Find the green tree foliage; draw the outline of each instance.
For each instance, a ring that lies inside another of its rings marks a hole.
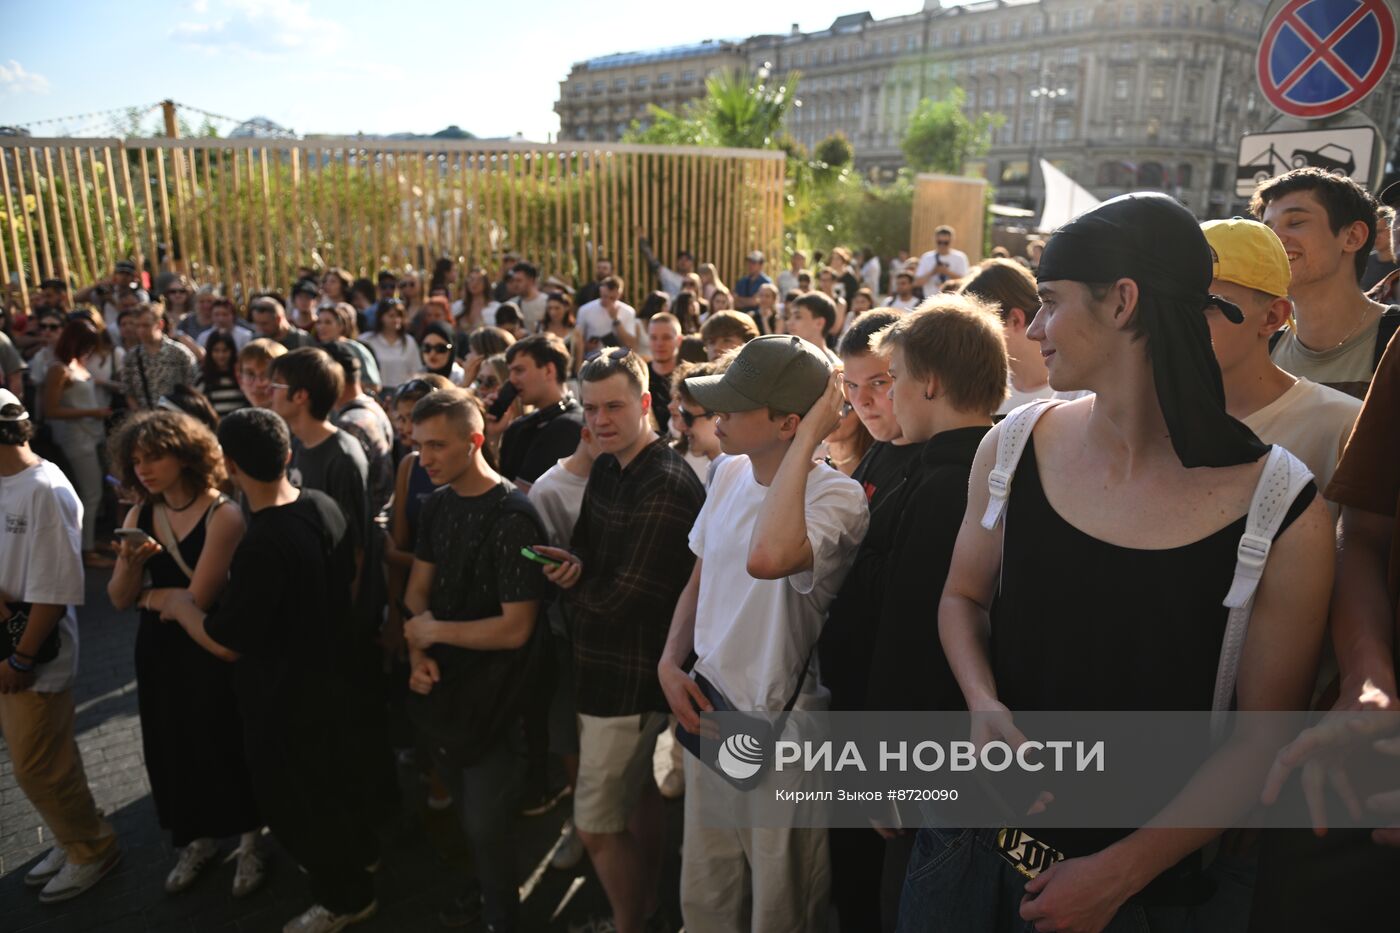
[[[636,120],[624,136],[624,141],[651,144],[708,146],[763,149],[777,148],[783,121],[794,99],[798,77],[794,72],[776,83],[766,66],[751,79],[741,71],[722,72],[706,80],[706,96],[686,104],[678,113],[653,105],[649,107],[650,121],[645,128]]]
[[[819,142],[813,154],[816,160],[834,168],[843,168],[852,164],[854,157],[853,147],[844,133],[839,130]]]
[[[1003,124],[1005,119],[1003,115],[982,113],[974,121],[965,117],[966,95],[962,88],[954,87],[941,100],[927,99],[921,101],[910,121],[902,142],[902,148],[910,167],[916,171],[932,171],[955,175],[962,174],[967,161],[984,155],[990,147],[992,130]]]

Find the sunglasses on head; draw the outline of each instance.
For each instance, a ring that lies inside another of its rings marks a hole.
[[[709,410],[705,410],[698,414],[693,413],[685,408],[680,408],[680,414],[681,418],[687,428],[692,428],[697,420],[712,418],[716,416],[715,412]]]
[[[624,359],[632,352],[628,347],[619,347],[608,351],[601,349],[591,351],[585,355],[585,361],[591,361],[603,356],[606,352],[607,359],[617,361]]]
[[[452,350],[452,344],[442,343],[426,343],[422,344],[424,353],[446,353]]]

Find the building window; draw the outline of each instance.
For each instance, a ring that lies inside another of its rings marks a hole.
[[[615,78],[613,84],[614,91],[624,91],[627,87],[627,78]]]
[[[980,26],[973,24],[968,27],[967,34],[967,39],[969,43],[979,42],[981,39],[981,30]]]
[[[1127,26],[1135,25],[1137,18],[1137,11],[1136,7],[1130,5],[1123,9],[1120,18],[1122,25]]]
[[[1026,118],[1021,121],[1020,132],[1020,142],[1027,143],[1031,141],[1034,134],[1034,125],[1032,119]]]
[[[1012,107],[1016,104],[1017,92],[1015,86],[1007,86],[1003,92],[1003,105],[1007,107]]]
[[[1023,27],[1021,20],[1014,20],[1008,26],[1008,30],[1010,38],[1019,38],[1022,34]]]
[[[635,88],[639,90],[646,90],[649,85],[649,80],[647,76],[639,76],[635,81]]]
[[[1153,78],[1150,84],[1150,99],[1158,101],[1164,100],[1166,96],[1166,84],[1164,79],[1160,78]]]
[[[930,43],[933,48],[941,48],[943,39],[941,31],[933,31],[930,36]]]
[[[1125,134],[1125,120],[1121,117],[1114,117],[1112,121],[1111,128],[1113,138],[1118,139],[1124,138]]]
[[[1161,188],[1165,186],[1165,172],[1161,163],[1151,162],[1143,162],[1138,169],[1136,182],[1140,187]]]
[[[1101,163],[1097,169],[1096,184],[1102,187],[1127,188],[1133,184],[1134,177],[1132,171],[1119,161]]]
[[[986,28],[986,35],[987,41],[992,42],[998,41],[1000,38],[1000,25],[997,23],[990,23]]]
[[[593,82],[591,87],[592,93],[603,93],[605,86],[605,82],[600,80]]]
[[[666,87],[670,85],[672,76],[669,72],[661,72],[658,77],[657,83],[658,87]]]
[[[918,36],[911,34],[906,37],[906,50],[911,52],[917,50],[918,46]]]
[[[996,90],[993,86],[983,90],[982,95],[982,106],[985,108],[991,108],[996,106]]]
[[[1062,63],[1069,65],[1077,64],[1079,60],[1079,47],[1070,46],[1062,50],[1061,59]]]
[[[696,78],[696,72],[693,70],[684,70],[681,74],[681,84],[689,84],[694,82]]]
[[[1188,163],[1180,163],[1177,168],[1177,184],[1183,188],[1191,188],[1193,181],[1193,166]]]
[[[1072,138],[1072,121],[1067,117],[1057,117],[1054,122],[1054,140],[1060,142],[1067,141]]]
[[[793,66],[802,66],[805,60],[803,51],[793,53],[792,58],[791,58]]]
[[[1126,78],[1118,78],[1114,80],[1113,91],[1114,100],[1125,100],[1129,99],[1130,93],[1130,81]]]
[[[952,27],[949,32],[949,44],[954,46],[960,43],[960,29],[957,27]]]
[[[1186,89],[1186,98],[1189,103],[1195,103],[1198,101],[1199,89],[1199,81],[1195,78],[1191,78],[1187,80]]]
[[[1076,27],[1083,26],[1087,20],[1087,10],[1083,8],[1076,8],[1071,15],[1071,26]]]

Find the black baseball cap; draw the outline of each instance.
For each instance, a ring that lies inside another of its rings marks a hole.
[[[1396,181],[1384,188],[1381,192],[1378,199],[1381,204],[1392,207],[1400,207],[1400,181]]]

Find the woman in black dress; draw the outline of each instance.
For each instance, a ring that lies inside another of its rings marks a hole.
[[[167,593],[188,589],[201,607],[213,607],[227,578],[232,555],[245,529],[240,509],[217,489],[225,477],[220,449],[210,429],[184,413],[162,410],[140,413],[125,423],[111,441],[111,462],[124,487],[140,500],[127,514],[123,528],[140,530],[148,537],[123,540],[108,591],[116,608],[140,607],[141,619],[136,639],[135,663],[144,755],[160,825],[171,833],[180,855],[164,886],[169,894],[185,890],[217,855],[220,838],[240,835],[233,893],[239,897],[257,888],[264,878],[262,858],[255,845],[259,819],[244,756],[241,724],[231,680],[232,668],[200,648],[179,626],[160,622],[160,608]]]

